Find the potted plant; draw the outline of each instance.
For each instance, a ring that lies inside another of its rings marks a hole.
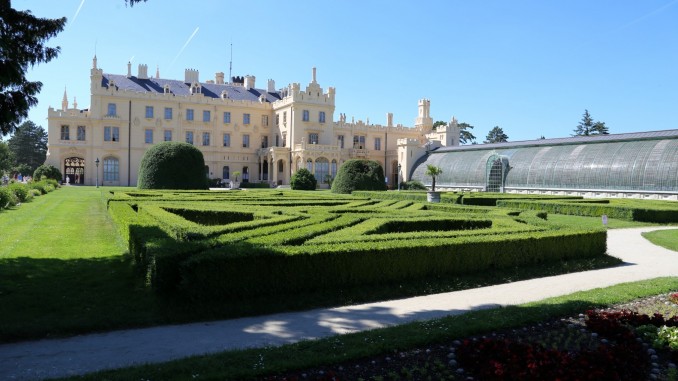
[[[238,179],[241,174],[242,173],[238,171],[234,171],[232,174],[234,178],[235,179],[230,182],[231,188],[231,189],[235,189],[239,188],[240,184],[238,180]]]
[[[425,175],[432,177],[432,184],[431,191],[427,191],[427,202],[438,203],[440,202],[440,192],[436,192],[435,190],[436,176],[442,175],[442,169],[436,166],[428,164],[426,170]]]

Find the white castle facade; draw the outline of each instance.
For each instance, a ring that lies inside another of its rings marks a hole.
[[[126,75],[108,74],[98,67],[95,55],[91,71],[90,108],[79,109],[76,101],[70,106],[65,91],[61,109],[48,108],[48,146],[47,163],[60,169],[69,184],[125,186],[136,186],[139,166],[145,151],[154,144],[164,141],[182,141],[195,145],[204,154],[207,176],[227,182],[234,179],[234,173],[240,172],[239,181],[264,182],[273,186],[289,184],[291,176],[300,168],[307,168],[313,173],[320,184],[335,176],[339,166],[348,159],[363,158],[377,161],[382,165],[390,188],[405,180],[417,159],[434,147],[459,145],[459,130],[455,119],[433,132],[429,100],[419,100],[417,118],[413,127],[392,124],[393,115],[389,112],[386,125],[375,125],[360,121],[349,120],[341,113],[335,121],[335,88],[322,89],[316,80],[316,68],[312,72],[312,80],[303,90],[298,82],[276,90],[274,80],[269,80],[265,89],[255,87],[255,76],[235,77],[227,83],[222,72],[216,74],[213,80],[201,82],[198,70],[187,69],[183,80],[160,79],[157,69],[155,77],[148,77],[147,65],[139,65],[137,74],[133,75],[129,62]]]

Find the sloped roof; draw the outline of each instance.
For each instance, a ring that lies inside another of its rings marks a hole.
[[[613,142],[622,141],[647,140],[670,139],[678,139],[678,129],[673,129],[669,130],[654,131],[601,135],[581,136],[560,138],[542,139],[510,142],[455,146],[438,148],[434,152],[443,152],[473,150],[500,149],[510,148],[540,146],[568,145],[573,144],[583,144]]]
[[[141,79],[134,76],[130,77],[114,74],[104,74],[102,80],[102,86],[108,86],[111,80],[119,90],[139,92],[151,92],[163,94],[165,86],[169,86],[171,93],[178,96],[186,96],[191,95],[190,90],[191,84],[179,80],[159,79],[153,78]],[[220,98],[223,91],[228,95],[228,99],[258,102],[261,95],[265,97],[266,102],[274,102],[282,98],[279,92],[269,92],[265,90],[252,88],[248,90],[242,86],[229,84],[200,83],[202,93],[205,97],[216,98]]]

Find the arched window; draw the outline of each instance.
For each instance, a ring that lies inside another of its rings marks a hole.
[[[306,168],[309,172],[313,173],[313,163],[312,159],[308,158],[306,164]]]
[[[249,182],[249,171],[247,166],[244,166],[242,172],[242,178],[243,182]]]
[[[106,157],[103,161],[103,181],[119,181],[119,160],[114,157]]]
[[[230,179],[230,170],[229,166],[223,166],[222,171],[222,179]]]
[[[315,177],[318,183],[325,183],[326,178],[329,174],[329,160],[323,157],[321,157],[316,160],[315,165]]]
[[[337,173],[337,162],[336,160],[332,160],[331,165],[331,174],[332,178],[335,178]]]

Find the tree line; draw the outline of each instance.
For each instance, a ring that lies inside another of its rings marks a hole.
[[[581,120],[574,130],[572,137],[583,136],[609,135],[609,130],[605,123],[601,121],[594,121],[586,108]],[[486,144],[508,142],[509,137],[500,126],[494,126],[488,133],[483,143]],[[460,129],[460,144],[477,144],[475,135],[470,131],[475,127],[465,122],[457,123]],[[435,130],[440,126],[444,126],[448,124],[443,121],[436,121],[433,125],[433,130]],[[546,139],[542,134],[539,139]]]

